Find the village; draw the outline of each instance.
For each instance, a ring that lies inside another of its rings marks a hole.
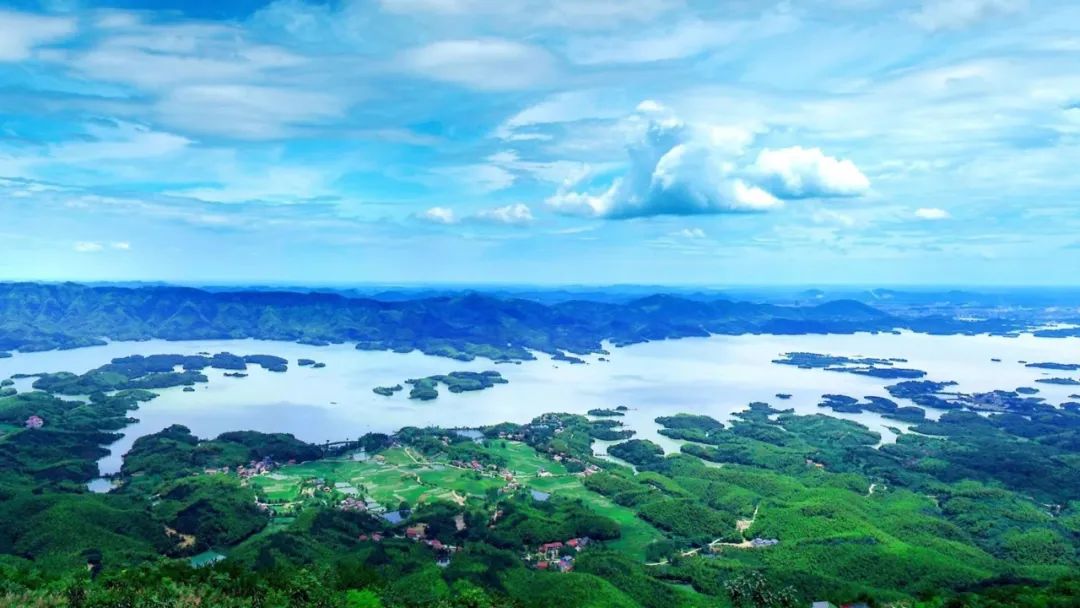
[[[559,454],[550,460],[505,433],[500,439],[485,443],[469,442],[474,457],[466,459],[445,457],[427,458],[414,448],[395,442],[373,456],[361,450],[343,457],[299,464],[293,463],[277,464],[267,459],[232,468],[206,469],[205,474],[234,474],[256,491],[256,506],[272,516],[271,527],[288,525],[304,508],[331,507],[344,512],[366,513],[380,518],[391,529],[358,535],[357,541],[378,543],[390,538],[405,539],[426,545],[433,551],[436,564],[445,567],[462,547],[433,537],[424,523],[408,524],[414,507],[439,501],[463,507],[470,501],[516,496],[541,503],[556,495],[589,499],[610,509],[623,510],[622,519],[639,521],[630,511],[586,490],[580,481],[600,471],[594,464],[579,463],[577,473],[566,469],[571,457]],[[588,537],[566,539],[525,548],[520,557],[533,568],[563,572],[573,571],[574,556],[592,542]],[[466,528],[464,513],[460,513],[453,519],[458,532]],[[648,537],[659,538],[659,531],[649,530]],[[491,515],[493,524],[502,513],[497,510]]]

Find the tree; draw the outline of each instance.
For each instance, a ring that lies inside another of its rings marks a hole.
[[[345,608],[382,608],[383,604],[379,596],[369,589],[358,590],[352,589],[346,592],[345,603]]]
[[[791,587],[775,588],[765,576],[757,571],[752,571],[725,582],[724,586],[733,605],[739,608],[795,608],[798,604],[794,591]]]

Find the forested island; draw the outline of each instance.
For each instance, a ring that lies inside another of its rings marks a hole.
[[[438,385],[443,384],[451,393],[458,393],[484,390],[508,382],[498,371],[473,372],[457,371],[446,374],[405,380],[405,383],[411,386],[409,398],[424,401],[435,400],[438,396]],[[393,387],[379,387],[375,389],[375,393],[385,395],[401,389],[400,385]]]

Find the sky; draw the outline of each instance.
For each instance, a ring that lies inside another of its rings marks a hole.
[[[1080,5],[1071,0],[367,0],[116,1],[0,2],[0,280],[154,280],[196,283],[430,283],[768,285],[1080,285]]]

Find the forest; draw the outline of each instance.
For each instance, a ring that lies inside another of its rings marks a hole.
[[[216,606],[616,606],[801,606],[813,601],[918,607],[1073,606],[1080,590],[1080,405],[1054,407],[1018,393],[1004,395],[989,416],[974,413],[982,402],[972,395],[949,394],[957,404],[937,421],[923,420],[893,443],[877,447],[881,436],[858,424],[825,415],[803,415],[754,402],[727,424],[705,416],[682,414],[657,418],[666,436],[684,441],[681,453],[667,454],[652,441],[632,438],[611,409],[592,416],[545,414],[524,425],[505,423],[470,433],[412,426],[392,435],[367,434],[339,452],[303,443],[290,435],[238,431],[203,439],[176,425],[136,440],[110,493],[94,494],[85,488],[114,433],[155,393],[123,382],[98,389],[86,402],[65,399],[66,383],[115,374],[130,380],[166,373],[185,362],[150,357],[119,360],[83,376],[69,375],[0,399],[0,606],[186,606],[196,601]],[[899,395],[935,394],[948,383],[905,383],[890,388]],[[610,440],[609,459],[593,454],[596,439]],[[24,424],[33,415],[47,422],[37,429]],[[196,374],[203,360],[187,362]]]

